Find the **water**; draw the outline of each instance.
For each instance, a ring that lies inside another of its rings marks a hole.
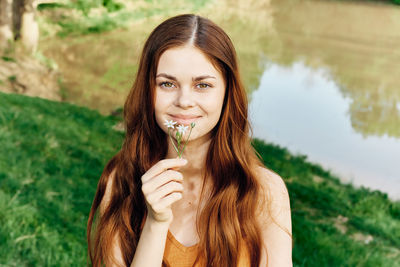
[[[284,67],[277,64],[268,64],[262,76],[259,88],[251,94],[250,116],[254,131],[254,136],[286,147],[292,152],[307,155],[311,161],[319,163],[341,177],[344,181],[350,181],[357,185],[361,185],[386,192],[395,199],[400,197],[400,177],[399,173],[400,153],[400,139],[385,135],[380,137],[374,136],[365,137],[352,128],[349,109],[353,101],[351,98],[343,96],[338,86],[329,74],[329,70],[320,68],[315,70],[308,67],[303,62],[297,62],[289,67]]]
[[[271,2],[270,22],[264,31],[255,28],[262,44],[261,55],[258,61],[261,70],[258,79],[259,83],[249,88],[250,113],[254,131],[256,137],[287,147],[290,151],[307,155],[310,161],[316,162],[329,169],[343,180],[386,192],[394,199],[400,199],[400,36],[400,6],[383,5],[375,3],[332,1],[302,1],[280,0]],[[261,32],[269,32],[265,35],[260,35]],[[243,64],[245,70],[250,68]],[[375,18],[370,20],[365,17]]]

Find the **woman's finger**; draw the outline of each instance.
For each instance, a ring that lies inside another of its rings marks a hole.
[[[174,192],[166,196],[156,203],[155,203],[153,207],[152,207],[154,211],[160,213],[166,211],[166,209],[169,209],[171,205],[182,198],[182,194],[178,192]]]
[[[181,173],[173,170],[168,170],[150,179],[146,182],[142,184],[142,190],[144,194],[147,194],[152,192],[156,190],[169,182],[173,181],[181,183],[183,179],[183,177]]]
[[[181,183],[172,181],[162,186],[153,192],[149,193],[146,197],[147,202],[152,206],[156,203],[157,203],[164,198],[169,195],[178,192],[176,193],[181,193],[183,190],[183,186]]]
[[[161,160],[151,167],[142,177],[142,184],[146,182],[152,178],[167,170],[175,167],[179,167],[184,166],[187,162],[187,160],[183,159],[176,158],[174,159],[167,159]]]

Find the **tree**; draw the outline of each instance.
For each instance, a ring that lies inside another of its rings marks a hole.
[[[11,14],[11,1],[13,0],[0,0],[0,49],[4,49],[7,45],[13,38]]]
[[[20,37],[23,44],[25,48],[32,52],[36,51],[39,39],[39,27],[37,22],[35,18],[35,13],[34,0],[18,0],[23,2],[21,21],[20,33]]]
[[[39,39],[39,27],[35,17],[37,1],[31,0],[0,0],[0,48],[5,48],[10,40],[12,41],[20,39],[23,45],[28,51],[32,52],[36,51]]]

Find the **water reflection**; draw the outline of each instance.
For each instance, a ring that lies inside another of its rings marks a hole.
[[[400,179],[398,163],[400,156],[400,140],[386,136],[379,137],[375,136],[365,137],[354,129],[350,119],[354,100],[349,97],[345,97],[327,69],[312,69],[300,61],[291,66],[286,67],[275,64],[269,64],[262,76],[259,89],[252,93],[252,101],[250,105],[250,114],[255,136],[286,147],[292,152],[308,155],[310,160],[318,162],[338,174],[347,181],[353,181],[355,185],[362,185],[387,192],[393,198],[400,198]]]
[[[328,68],[343,95],[352,99],[349,111],[351,115],[350,119],[353,129],[365,136],[385,136],[400,137],[400,113],[398,108],[400,104],[400,48],[400,8],[396,6],[359,2],[325,1],[302,1],[281,0],[272,2],[274,11],[274,26],[283,49],[267,55],[275,62],[284,65],[290,65],[295,62],[301,60],[308,66],[315,68]],[[375,19],[365,20],[367,16]]]

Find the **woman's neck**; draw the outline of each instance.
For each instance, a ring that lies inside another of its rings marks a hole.
[[[185,178],[190,179],[197,179],[201,178],[204,171],[205,166],[205,162],[209,146],[211,142],[209,138],[205,140],[196,139],[198,140],[189,141],[186,146],[183,153],[182,157],[189,161],[185,166],[180,168],[178,172],[181,172]],[[178,155],[172,144],[172,142],[168,137],[168,149],[167,158],[176,158]]]
[[[182,158],[188,159],[188,163],[184,166],[179,168],[179,172],[183,175],[183,181],[182,183],[184,188],[182,196],[183,198],[173,204],[172,207],[174,218],[180,218],[173,223],[172,228],[175,234],[179,233],[175,229],[182,229],[183,225],[187,225],[184,227],[191,227],[195,228],[195,222],[198,206],[200,203],[200,196],[204,180],[205,164],[208,150],[211,142],[210,138],[205,138],[202,140],[198,139],[188,142],[183,153]],[[167,158],[176,158],[177,154],[169,138],[169,146]],[[182,222],[187,222],[183,224]]]

